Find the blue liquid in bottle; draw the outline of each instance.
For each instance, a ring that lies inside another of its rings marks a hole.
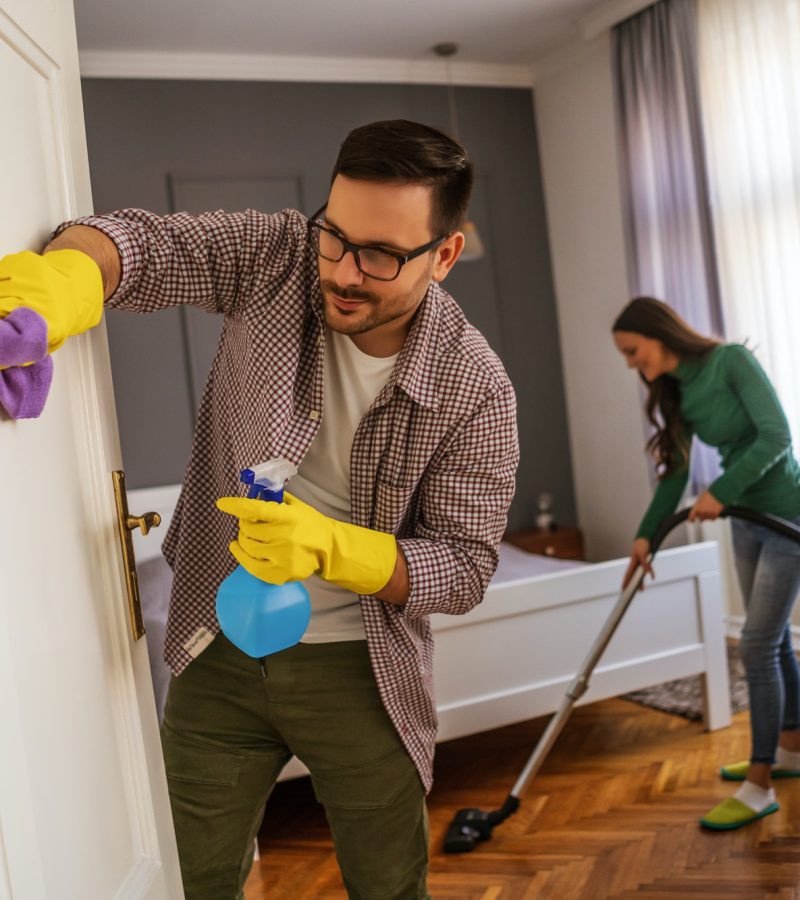
[[[274,585],[256,578],[240,565],[219,586],[216,601],[216,613],[222,631],[231,642],[249,656],[259,659],[292,646],[300,641],[310,621],[311,607],[309,594],[302,582],[288,582],[283,585]],[[248,498],[282,502],[285,477],[276,477],[276,472],[282,474],[288,465],[292,475],[296,471],[289,461],[274,460],[259,466],[241,471],[240,480],[249,485]],[[266,475],[261,470],[271,467]]]

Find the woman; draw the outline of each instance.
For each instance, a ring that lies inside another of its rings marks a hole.
[[[689,521],[716,519],[727,505],[736,505],[800,522],[800,467],[793,455],[788,425],[775,391],[760,365],[744,346],[723,343],[695,332],[665,303],[641,296],[628,304],[613,324],[613,340],[631,368],[637,369],[648,389],[647,414],[656,431],[648,443],[659,473],[660,482],[637,533],[624,583],[628,582],[640,564],[653,576],[648,560],[650,542],[659,523],[676,509],[688,481],[690,447],[693,434],[719,450],[724,473],[694,502]],[[790,615],[800,584],[800,545],[761,526],[733,518],[732,525],[736,567],[747,612],[740,648],[747,675],[750,704],[752,749],[750,761],[721,767],[722,778],[743,783],[734,796],[717,805],[699,822],[712,829],[734,829],[778,810],[771,778],[800,776],[800,672],[791,646]]]

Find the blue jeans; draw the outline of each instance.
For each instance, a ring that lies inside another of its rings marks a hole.
[[[747,613],[742,635],[740,649],[747,677],[751,715],[752,763],[774,763],[780,732],[800,729],[800,671],[792,648],[790,616],[800,585],[800,544],[759,525],[735,519],[732,523],[733,543],[737,572]],[[800,517],[791,521],[800,526]]]

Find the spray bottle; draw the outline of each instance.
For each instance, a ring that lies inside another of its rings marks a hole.
[[[249,656],[259,659],[292,646],[299,642],[309,623],[311,611],[309,593],[301,582],[288,582],[282,585],[274,585],[256,578],[240,565],[222,583],[217,592],[216,613],[222,631],[228,639]],[[285,482],[298,471],[291,462],[281,457],[240,471],[240,481],[249,486],[247,498],[282,503]]]

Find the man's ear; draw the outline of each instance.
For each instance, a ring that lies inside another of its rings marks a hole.
[[[440,282],[444,280],[452,267],[462,253],[465,241],[463,232],[454,232],[436,249],[436,253],[432,277],[433,281]]]

